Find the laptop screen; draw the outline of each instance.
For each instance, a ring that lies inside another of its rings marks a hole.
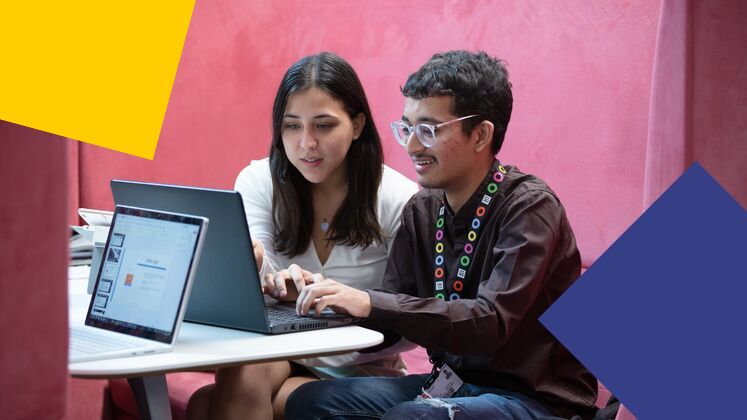
[[[179,313],[184,301],[190,270],[193,264],[198,240],[204,219],[181,215],[121,206],[117,206],[108,237],[86,320],[86,325],[92,326],[167,343],[172,341]]]

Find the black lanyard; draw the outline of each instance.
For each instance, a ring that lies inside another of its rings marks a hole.
[[[440,207],[436,221],[435,248],[434,293],[437,298],[446,300],[446,293],[450,293],[448,300],[461,299],[461,293],[464,288],[464,280],[471,264],[484,216],[487,212],[487,208],[495,196],[507,172],[501,164],[497,168],[493,168],[492,181],[488,183],[480,204],[477,208],[469,230],[467,234],[467,241],[458,260],[458,266],[456,276],[451,276],[447,273],[445,261],[444,224],[445,204]],[[450,278],[449,282],[445,282],[446,278]]]

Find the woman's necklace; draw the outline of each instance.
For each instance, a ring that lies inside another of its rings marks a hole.
[[[323,216],[330,213],[333,215],[331,219],[334,220],[334,216],[339,209],[340,206],[345,197],[347,190],[345,189],[340,189],[330,194],[329,193],[323,194],[318,194],[314,197],[315,201],[318,199],[320,203],[325,203],[315,208],[315,214],[322,216],[322,221],[318,225],[321,231],[326,235],[330,228],[330,222],[328,218]],[[336,201],[337,205],[333,205]]]

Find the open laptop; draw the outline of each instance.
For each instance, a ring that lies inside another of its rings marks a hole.
[[[185,317],[186,321],[270,334],[294,332],[348,325],[357,319],[326,312],[320,317],[296,316],[294,306],[272,304],[266,301],[262,291],[241,195],[236,191],[115,180],[111,181],[114,203],[201,215],[211,220],[211,231],[206,241]]]
[[[113,218],[84,325],[71,327],[69,361],[76,362],[169,351],[178,334],[208,226],[208,218],[131,207],[117,206]]]

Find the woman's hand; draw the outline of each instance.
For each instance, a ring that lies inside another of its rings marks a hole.
[[[308,285],[302,289],[296,302],[296,308],[299,315],[307,314],[312,307],[315,308],[317,315],[322,313],[328,307],[335,312],[361,318],[365,318],[369,316],[371,311],[371,304],[370,297],[368,293],[329,279],[325,279]]]
[[[265,251],[264,247],[261,241],[252,239],[253,251],[257,266],[260,271],[263,265],[263,259]]]
[[[287,269],[281,270],[274,274],[267,274],[262,281],[263,293],[272,295],[275,298],[282,301],[292,301],[296,300],[300,293],[306,286],[324,278],[319,274],[314,274],[301,268],[295,264],[291,264]]]

